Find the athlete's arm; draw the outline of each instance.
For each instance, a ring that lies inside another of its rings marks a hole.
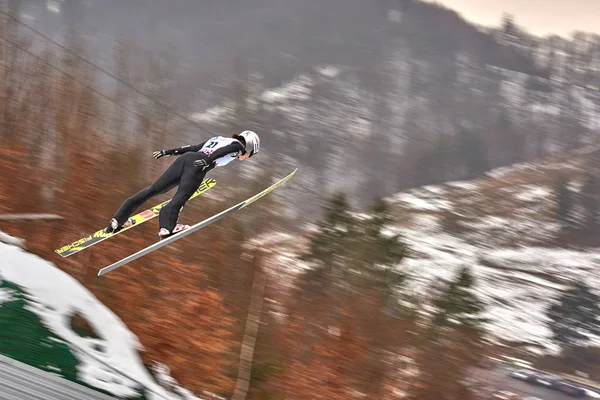
[[[188,145],[178,148],[156,151],[153,153],[153,157],[157,159],[164,156],[180,155],[191,151],[196,152],[200,150],[204,145],[206,141],[196,145]]]
[[[196,152],[200,150],[204,145],[206,141],[199,144],[193,145],[188,145],[178,148],[167,150],[165,151],[167,152],[171,152],[172,155],[178,155],[186,153],[191,151]]]

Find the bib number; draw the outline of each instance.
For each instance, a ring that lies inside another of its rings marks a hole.
[[[218,142],[216,141],[209,141],[201,150],[201,152],[211,155],[215,150],[214,149],[218,144]]]

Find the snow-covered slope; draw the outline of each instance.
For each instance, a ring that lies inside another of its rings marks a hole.
[[[0,245],[0,282],[7,281],[22,288],[27,293],[28,309],[38,315],[42,323],[67,343],[72,353],[78,359],[77,374],[78,379],[96,388],[104,390],[120,398],[138,398],[143,391],[147,399],[198,399],[186,390],[176,387],[175,391],[178,395],[171,394],[158,384],[144,366],[138,352],[143,349],[137,338],[117,316],[76,280],[50,263],[16,246],[21,243],[10,236],[2,234]],[[71,317],[75,313],[86,319],[99,338],[82,337],[71,328]],[[11,299],[11,290],[1,290],[0,295],[0,306]]]
[[[471,267],[477,279],[477,294],[488,306],[486,311],[491,331],[503,339],[534,344],[550,351],[556,349],[550,340],[550,332],[546,325],[546,309],[559,292],[576,279],[584,279],[593,289],[600,290],[600,277],[595,272],[600,266],[600,252],[595,249],[561,249],[554,240],[560,231],[554,217],[554,198],[553,189],[558,171],[571,177],[571,190],[576,193],[581,186],[586,150],[570,157],[541,163],[526,163],[492,171],[484,178],[470,182],[456,182],[420,188],[396,195],[389,199],[396,217],[403,222],[394,227],[404,237],[411,249],[411,255],[399,267],[412,273],[414,290],[419,290],[438,279],[449,279],[459,267]]]
[[[411,274],[409,291],[423,295],[431,284],[453,277],[462,266],[471,267],[477,282],[476,293],[487,305],[488,330],[500,339],[531,344],[530,349],[545,352],[553,352],[556,348],[551,341],[545,313],[548,306],[569,283],[576,279],[583,279],[593,288],[600,291],[600,277],[596,272],[600,266],[600,252],[596,249],[570,249],[558,247],[554,240],[560,229],[554,220],[553,187],[558,171],[572,176],[571,190],[579,191],[583,169],[584,152],[563,159],[537,163],[526,163],[492,171],[484,178],[474,181],[449,183],[418,188],[392,196],[387,199],[395,221],[392,230],[402,235],[411,250],[398,268]],[[281,270],[295,271],[284,282],[291,282],[293,275],[306,267],[296,257],[306,249],[307,240],[283,236],[271,236],[261,246],[272,249],[272,265],[276,266],[278,279],[282,279]]]

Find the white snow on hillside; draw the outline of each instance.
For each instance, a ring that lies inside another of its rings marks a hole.
[[[546,320],[545,312],[550,303],[571,280],[582,278],[590,285],[596,289],[600,288],[600,278],[594,275],[593,270],[600,267],[600,255],[596,253],[547,248],[523,247],[525,248],[493,249],[469,244],[454,236],[440,232],[436,234],[430,229],[409,231],[398,229],[403,235],[414,253],[400,265],[399,269],[409,272],[413,277],[409,284],[412,291],[423,294],[431,283],[451,279],[461,267],[471,267],[476,279],[476,295],[487,304],[485,317],[491,319],[487,327],[496,335],[504,339],[537,344],[551,351],[556,349],[550,341],[550,332],[545,324]]]
[[[551,193],[549,188],[544,186],[536,185],[527,185],[521,188],[524,189],[514,196],[519,200],[528,202],[532,201],[536,201],[540,199],[545,199],[550,197]]]
[[[578,170],[581,166],[571,157],[568,162],[524,163],[492,171],[483,179],[426,186],[393,195],[386,199],[396,221],[391,232],[400,234],[411,251],[397,268],[410,274],[408,292],[427,296],[432,285],[453,278],[461,267],[470,267],[476,279],[475,293],[487,305],[485,315],[489,320],[487,326],[492,334],[499,338],[539,346],[539,351],[552,353],[557,350],[546,323],[546,310],[565,288],[575,280],[582,279],[595,290],[600,292],[600,275],[594,272],[600,268],[600,253],[596,249],[584,250],[558,248],[554,242],[560,228],[554,219],[553,177],[543,179],[546,173],[560,169]],[[298,255],[307,250],[309,233],[301,239],[272,235],[261,246],[271,249],[273,273],[281,280],[283,270],[292,276],[309,267],[298,260]],[[600,338],[591,338],[594,343],[600,344]],[[285,283],[289,285],[291,278],[286,276]]]
[[[396,201],[404,203],[416,211],[439,211],[449,209],[451,208],[451,203],[443,199],[439,199],[431,198],[431,196],[418,196],[413,193],[403,193],[395,197]],[[425,194],[425,192],[421,194]]]
[[[308,100],[310,97],[311,91],[310,87],[312,83],[311,78],[302,74],[301,76],[280,87],[270,90],[268,90],[262,93],[261,98],[264,102],[271,103],[284,102],[292,100]]]
[[[180,390],[186,397],[182,397],[169,393],[157,383],[144,366],[138,352],[142,347],[137,338],[117,316],[76,280],[50,263],[16,246],[0,242],[0,281],[6,280],[19,286],[28,294],[29,309],[38,315],[43,324],[68,344],[78,361],[78,378],[94,387],[105,390],[120,398],[139,397],[140,383],[152,393],[145,395],[149,399],[199,399],[186,391]],[[74,314],[79,314],[87,320],[100,339],[82,337],[72,330],[70,318]],[[3,300],[8,300],[9,291],[5,290],[0,293],[0,307]],[[126,378],[106,365],[117,369],[132,379]]]
[[[452,278],[461,267],[471,267],[477,282],[476,293],[487,304],[486,317],[490,320],[487,327],[496,335],[504,339],[541,345],[547,352],[557,350],[550,340],[550,332],[546,325],[546,310],[563,289],[577,279],[582,279],[595,290],[600,291],[600,276],[593,272],[600,268],[600,253],[596,251],[584,251],[547,247],[560,229],[552,217],[554,204],[552,182],[531,184],[523,183],[523,174],[538,177],[546,171],[558,168],[577,169],[576,162],[543,164],[525,163],[491,171],[486,179],[470,182],[460,182],[415,189],[392,196],[388,199],[397,216],[402,217],[403,223],[395,226],[395,231],[402,235],[411,250],[408,257],[398,268],[410,272],[414,279],[410,282],[412,291],[423,293],[432,283]],[[438,213],[443,209],[452,211],[455,230],[449,230],[445,216]],[[600,338],[591,338],[600,344]]]
[[[232,113],[233,105],[229,104],[225,106],[215,106],[208,109],[201,113],[196,113],[191,115],[191,119],[200,122],[214,122],[230,117]]]

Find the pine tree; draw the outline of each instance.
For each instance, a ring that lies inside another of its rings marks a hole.
[[[482,324],[486,321],[480,315],[484,308],[483,303],[475,297],[472,291],[474,283],[474,277],[469,269],[466,267],[460,270],[455,279],[447,284],[438,298],[435,299],[434,304],[437,309],[432,321],[434,326],[452,328],[478,333],[483,330]]]
[[[406,248],[399,235],[384,231],[392,220],[387,205],[383,199],[377,198],[371,207],[369,217],[358,225],[358,242],[354,249],[359,253],[351,257],[358,263],[361,274],[369,280],[368,284],[383,290],[387,291],[403,282],[406,276],[395,268],[404,257]]]
[[[567,178],[562,176],[555,183],[556,214],[556,219],[564,225],[562,226],[568,226],[571,221],[571,216],[573,204],[572,196],[568,186],[569,182]]]
[[[411,392],[411,399],[427,400],[440,399],[469,399],[474,397],[465,383],[465,379],[484,353],[482,340],[484,331],[482,324],[486,321],[480,315],[485,307],[475,296],[472,292],[474,280],[469,268],[462,268],[453,280],[444,285],[438,297],[433,301],[437,310],[418,338],[420,349],[417,354],[416,360],[420,373]]]
[[[377,199],[372,206],[369,215],[363,219],[358,219],[352,216],[345,195],[338,193],[332,197],[325,211],[325,219],[318,223],[318,230],[311,238],[311,244],[308,252],[301,257],[302,260],[314,263],[316,267],[313,278],[321,273],[320,269],[336,269],[345,279],[354,275],[355,279],[345,280],[348,284],[361,286],[376,287],[383,291],[400,284],[404,279],[404,275],[395,269],[404,256],[405,248],[399,235],[386,232],[386,226],[391,220],[387,206],[382,199]]]
[[[338,194],[331,198],[322,221],[318,223],[318,230],[312,235],[310,249],[302,258],[311,263],[311,268],[299,277],[289,308],[290,317],[287,324],[291,346],[286,346],[283,355],[291,365],[303,365],[299,372],[294,369],[294,376],[303,375],[308,380],[287,378],[285,370],[282,378],[290,389],[305,392],[315,388],[315,383],[309,379],[318,373],[323,386],[333,391],[337,385],[340,391],[328,393],[329,397],[348,398],[348,391],[354,390],[369,394],[369,398],[380,398],[388,380],[389,365],[383,355],[389,354],[405,344],[407,320],[390,314],[386,308],[406,277],[396,267],[404,255],[404,247],[399,236],[388,230],[392,217],[382,198],[375,201],[367,215],[356,216],[352,214],[344,195]],[[331,334],[323,335],[323,326],[338,334],[333,341]]]
[[[507,38],[516,38],[518,33],[518,29],[516,25],[515,20],[513,15],[505,12],[502,16],[502,31],[503,35]]]
[[[302,260],[314,262],[322,265],[333,264],[339,264],[338,260],[341,260],[348,250],[350,241],[354,237],[355,223],[350,213],[350,209],[345,195],[341,193],[337,193],[331,199],[325,210],[325,220],[318,222],[318,231],[311,238],[311,243],[309,251],[301,257]]]
[[[548,325],[553,334],[553,339],[561,345],[565,349],[570,349],[583,343],[587,340],[589,335],[600,335],[600,322],[598,318],[600,315],[600,297],[591,291],[589,286],[584,281],[577,281],[558,298],[557,302],[550,306],[547,311],[547,315],[551,322]]]

